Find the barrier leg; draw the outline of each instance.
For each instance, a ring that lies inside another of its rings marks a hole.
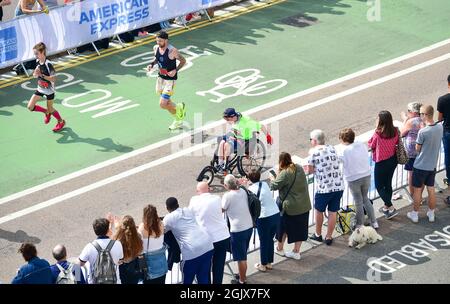
[[[95,50],[98,56],[100,56],[100,53],[98,49],[94,43],[92,41],[91,43]]]
[[[205,9],[202,10],[202,11],[207,17],[210,22],[212,21],[212,19],[209,15],[207,10]]]
[[[115,35],[113,38],[114,41],[114,38],[118,38],[116,39],[118,40],[120,45],[124,48],[126,47],[126,46],[121,39],[119,35]]]

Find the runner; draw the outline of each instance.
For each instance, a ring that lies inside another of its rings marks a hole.
[[[167,110],[173,115],[174,119],[173,123],[169,126],[169,130],[174,130],[182,128],[183,120],[186,115],[186,110],[184,102],[178,103],[176,104],[172,102],[171,98],[179,70],[185,65],[186,61],[184,57],[180,54],[176,48],[169,44],[168,40],[169,36],[165,31],[160,31],[157,36],[156,41],[157,45],[154,46],[155,60],[146,68],[150,72],[154,65],[158,64],[159,71],[156,83],[156,91],[159,96],[160,94],[160,107]],[[178,67],[176,61],[179,60]]]
[[[262,131],[266,136],[266,140],[269,145],[272,145],[273,139],[265,126],[247,116],[245,116],[238,112],[236,112],[234,108],[226,108],[223,114],[223,117],[228,123],[232,125],[232,131],[223,137],[219,145],[218,152],[218,172],[222,173],[226,170],[228,158],[231,154],[231,147],[233,147],[235,153],[244,154],[242,150],[245,147],[245,154],[249,154],[250,151],[256,143],[256,138],[255,133]]]
[[[52,114],[58,121],[53,130],[55,132],[59,132],[65,126],[65,122],[57,111],[53,107],[53,103],[55,95],[55,81],[56,79],[54,67],[46,57],[46,45],[41,42],[34,46],[33,50],[36,57],[37,65],[34,71],[33,76],[38,79],[38,84],[37,89],[31,98],[27,106],[30,111],[35,111],[45,113],[44,123],[47,124],[50,122]],[[36,104],[44,95],[47,100],[47,109],[44,108]]]

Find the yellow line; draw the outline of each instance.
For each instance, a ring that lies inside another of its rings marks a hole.
[[[189,28],[180,28],[169,31],[171,36],[176,36],[189,31],[198,29],[243,15],[265,8],[273,6],[288,0],[276,0],[271,3],[261,3],[253,5],[248,8],[242,8],[233,12],[227,13],[221,16],[215,17],[210,21],[208,20],[201,21],[189,26]],[[55,68],[59,71],[68,69],[89,62],[106,57],[107,56],[126,51],[146,44],[154,41],[155,37],[149,37],[135,41],[125,47],[112,48],[105,50],[98,56],[95,52],[93,53],[82,57],[76,58],[67,62],[57,64]],[[32,77],[20,77],[22,78],[9,81],[0,85],[0,88],[4,88],[32,79]]]

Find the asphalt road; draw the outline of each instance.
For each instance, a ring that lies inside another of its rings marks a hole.
[[[156,205],[161,215],[165,214],[164,200],[170,196],[176,196],[184,207],[195,193],[195,179],[201,168],[209,162],[210,155],[204,156],[183,156],[87,192],[65,199],[58,203],[48,207],[0,224],[0,281],[9,282],[22,262],[17,250],[21,242],[30,240],[36,243],[40,256],[51,261],[51,248],[58,243],[63,243],[67,246],[69,256],[78,256],[85,244],[95,238],[90,224],[94,218],[105,215],[108,211],[120,215],[130,214],[140,221],[143,207],[149,203]],[[345,127],[351,127],[359,134],[373,129],[377,112],[387,109],[394,114],[394,119],[400,120],[400,112],[406,110],[407,102],[416,101],[436,105],[437,97],[448,92],[445,80],[449,72],[450,60],[447,59],[414,72],[371,87],[281,120],[279,124],[279,130],[273,132],[279,142],[279,149],[300,156],[305,156],[309,148],[309,131],[319,128],[326,132],[329,144],[338,144],[338,132]],[[172,154],[172,145],[169,144],[88,174],[0,205],[0,214],[4,217],[128,170]],[[347,90],[449,53],[450,44],[432,51],[387,67],[256,113],[252,117],[263,120],[324,98]],[[326,272],[317,270],[314,276],[297,276],[295,282],[331,282],[328,278],[332,271],[337,275],[355,278],[348,270],[348,263],[353,259],[365,260],[366,256],[356,251],[344,256],[345,251],[343,247],[341,256],[324,256],[323,262],[334,263],[332,267],[323,266]],[[401,235],[386,231],[387,241],[372,256],[381,256],[404,245]],[[436,264],[425,263],[414,266],[414,271],[421,274],[421,267],[435,265],[436,273],[448,274],[448,269],[441,267],[448,258],[448,250],[440,250],[433,255],[433,260],[440,260]],[[449,221],[450,215],[447,209],[432,227],[439,230]],[[396,281],[412,282],[419,277],[405,276],[399,271],[393,274]],[[389,225],[398,225],[399,231],[401,227],[411,227],[402,220]],[[216,184],[216,192],[222,192],[221,184]],[[321,256],[314,256],[315,261],[321,261]],[[439,280],[439,275],[430,278],[430,280]],[[433,230],[430,226],[423,231]],[[273,151],[273,155],[277,155],[279,151]]]

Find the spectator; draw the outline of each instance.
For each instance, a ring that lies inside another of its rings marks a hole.
[[[3,15],[3,6],[6,6],[11,4],[11,0],[0,0],[0,22],[2,21]]]
[[[229,191],[222,196],[222,209],[226,214],[230,222],[231,241],[231,245],[233,260],[237,262],[239,273],[239,278],[232,279],[231,284],[246,284],[247,260],[247,253],[253,230],[253,223],[248,204],[248,199],[246,191],[240,188],[238,181],[233,175],[227,175],[224,180],[225,189]]]
[[[324,219],[324,213],[327,208],[328,212],[328,220],[327,233],[325,238],[325,242],[328,246],[332,244],[332,234],[335,228],[336,222],[336,213],[340,207],[340,201],[342,197],[344,188],[343,178],[336,150],[333,146],[325,145],[325,133],[321,130],[313,130],[310,135],[310,142],[312,147],[308,161],[308,173],[314,173],[315,193],[314,203],[316,223],[316,230],[311,239],[319,242],[323,241],[321,233]]]
[[[439,97],[437,106],[438,116],[438,121],[443,121],[444,132],[443,139],[444,151],[445,157],[446,177],[443,182],[448,186],[450,178],[450,75],[448,75],[447,81],[449,92],[443,96]]]
[[[271,190],[279,190],[279,195],[281,204],[280,208],[282,214],[279,227],[277,234],[277,246],[276,250],[277,254],[298,260],[300,259],[300,250],[302,242],[307,240],[308,236],[308,228],[309,212],[311,209],[311,204],[306,176],[302,167],[293,163],[289,153],[283,152],[279,156],[279,173],[275,180],[271,182]],[[295,243],[292,252],[285,253],[283,248],[286,237],[289,243]]]
[[[412,196],[414,191],[412,184],[412,176],[413,166],[415,159],[417,155],[416,146],[416,141],[419,130],[423,127],[423,123],[420,117],[420,107],[423,105],[417,102],[413,102],[408,104],[408,112],[406,115],[403,111],[401,114],[403,121],[403,125],[400,131],[401,132],[401,136],[405,138],[405,146],[408,156],[409,160],[407,164],[405,164],[404,168],[408,173],[408,177],[409,191]]]
[[[407,217],[415,223],[418,223],[418,213],[420,206],[424,186],[427,186],[428,198],[428,204],[429,208],[427,215],[430,223],[435,221],[435,208],[436,204],[435,187],[434,189],[435,181],[436,167],[441,145],[441,141],[443,134],[443,128],[442,124],[435,122],[433,118],[434,114],[434,108],[430,105],[427,106],[422,106],[420,110],[420,114],[426,125],[418,134],[416,148],[418,154],[414,163],[413,171],[414,201],[414,210],[407,213]]]
[[[115,276],[115,283],[120,284],[119,262],[123,257],[123,248],[121,242],[110,239],[111,234],[110,224],[111,224],[109,220],[105,218],[99,218],[93,221],[93,230],[97,237],[95,241],[86,245],[79,256],[80,264],[82,267],[89,261],[89,269],[88,284],[94,284],[98,282],[100,278],[96,276],[97,270],[95,266],[99,255],[100,250],[109,250],[112,261],[114,264],[112,268]]]
[[[368,148],[364,143],[359,142],[355,142],[355,132],[351,129],[344,129],[339,133],[339,138],[344,147],[342,151],[339,152],[339,156],[343,163],[343,169],[344,177],[347,182],[356,207],[356,226],[359,227],[364,225],[365,214],[364,211],[367,212],[372,227],[376,229],[379,228],[374,211],[373,206],[368,197],[368,193],[371,181],[371,172],[370,165],[367,158]]]
[[[220,197],[216,195],[212,195],[209,191],[209,185],[205,182],[201,182],[197,184],[197,191],[198,195],[191,198],[189,208],[192,210],[196,217],[197,221],[209,235],[213,242],[214,250],[212,261],[212,270],[213,284],[222,284],[225,263],[227,250],[229,249],[230,245],[230,233],[229,233],[226,221],[223,216]]]
[[[171,197],[166,200],[166,207],[169,213],[165,216],[163,221],[166,232],[171,230],[181,249],[182,259],[181,266],[183,274],[183,284],[192,284],[195,277],[198,284],[210,284],[210,277],[211,263],[214,249],[213,244],[207,232],[203,230],[196,220],[194,213],[189,208],[180,208],[176,198]]]
[[[257,195],[261,202],[261,212],[259,217],[256,222],[260,244],[260,263],[255,263],[255,268],[264,273],[267,269],[273,269],[272,265],[274,257],[274,238],[276,235],[280,220],[280,212],[271,192],[269,185],[265,182],[260,181],[261,175],[259,170],[252,170],[248,176],[249,179],[252,184],[248,189]]]
[[[53,284],[52,273],[50,269],[50,264],[44,259],[40,259],[37,255],[37,250],[34,244],[28,243],[23,243],[20,247],[18,251],[23,257],[27,264],[23,265],[18,270],[16,277],[12,280],[12,284]]]
[[[58,244],[53,248],[52,254],[57,263],[51,266],[52,278],[53,284],[70,283],[70,284],[74,283],[79,284],[86,284],[84,276],[79,265],[71,263],[67,261],[67,251],[65,245]],[[70,269],[74,270],[72,272],[73,277],[64,276],[65,272]],[[76,280],[73,282],[70,280],[72,279]]]
[[[138,257],[143,251],[143,244],[142,239],[138,232],[134,219],[130,216],[126,215],[120,221],[117,217],[112,219],[116,229],[115,233],[112,239],[118,241],[122,244],[123,252],[123,259],[120,261],[119,268],[120,279],[122,284],[137,284],[142,278],[139,267]]]
[[[27,14],[40,13],[48,13],[48,9],[45,4],[43,0],[19,0],[18,4],[15,11],[15,17],[16,17]],[[33,7],[35,6],[36,2],[38,2],[40,6],[41,10],[34,10]]]
[[[375,167],[374,172],[375,186],[384,203],[384,206],[378,210],[384,214],[387,219],[390,219],[398,215],[398,211],[394,208],[391,200],[392,198],[392,178],[398,163],[396,155],[396,147],[399,141],[399,130],[394,127],[391,113],[388,111],[381,111],[378,116],[376,129],[368,144],[372,151],[372,157],[375,163]]]
[[[166,274],[168,270],[168,265],[166,255],[166,247],[164,243],[164,226],[162,221],[159,217],[156,208],[152,205],[147,205],[143,211],[143,221],[139,226],[139,231],[142,237],[148,269],[148,273],[143,282],[145,284],[165,284]]]

